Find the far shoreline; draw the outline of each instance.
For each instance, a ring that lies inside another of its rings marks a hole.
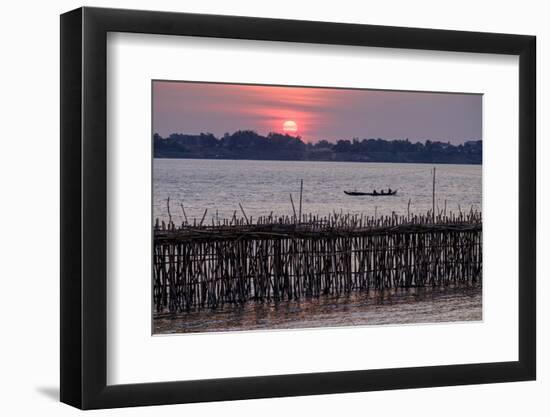
[[[474,162],[445,162],[437,161],[433,162],[429,161],[357,161],[335,160],[322,160],[300,159],[288,159],[266,158],[262,159],[242,158],[204,158],[193,156],[194,157],[168,156],[153,156],[153,160],[156,159],[183,160],[204,160],[227,161],[257,161],[261,162],[263,161],[286,162],[315,162],[338,163],[372,164],[405,164],[428,165],[466,165],[470,166],[475,165],[483,166],[482,162],[478,163]]]

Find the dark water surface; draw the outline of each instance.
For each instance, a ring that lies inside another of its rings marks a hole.
[[[476,321],[482,320],[482,294],[481,285],[476,287],[442,288],[417,288],[366,292],[337,297],[328,296],[317,299],[260,304],[249,302],[242,306],[228,306],[214,310],[193,311],[177,315],[164,315],[155,317],[153,321],[155,334],[257,330],[332,327],[360,325],[376,325]]]

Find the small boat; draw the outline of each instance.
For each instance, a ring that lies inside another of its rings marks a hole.
[[[354,196],[392,196],[396,195],[397,191],[398,190],[393,190],[390,192],[367,192],[349,191],[345,191],[343,192],[347,195]]]

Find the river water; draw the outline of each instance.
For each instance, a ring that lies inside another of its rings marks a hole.
[[[153,167],[153,217],[168,221],[167,198],[171,197],[170,211],[175,224],[183,221],[182,203],[190,221],[201,219],[206,208],[208,223],[213,218],[231,218],[235,212],[240,216],[239,202],[249,217],[256,218],[269,215],[292,215],[291,194],[297,207],[299,199],[300,180],[303,179],[303,212],[324,216],[335,211],[369,216],[395,213],[406,214],[409,201],[411,213],[425,213],[432,208],[432,168],[436,166],[436,200],[438,209],[457,212],[459,207],[463,210],[481,210],[482,198],[482,170],[480,165],[453,165],[329,162],[167,159],[155,159]],[[228,306],[215,310],[205,310],[154,318],[154,333],[187,333],[220,331],[303,328],[468,321],[482,320],[482,290],[480,286],[467,288],[429,288],[375,291],[368,293],[357,293],[338,298],[325,297],[317,299],[265,304],[250,302],[242,306]],[[389,197],[355,197],[344,195],[343,190],[371,191],[384,188],[398,189],[397,195]]]
[[[184,205],[188,218],[201,218],[208,208],[207,218],[231,218],[235,210],[240,217],[240,202],[247,215],[256,218],[261,215],[267,216],[272,212],[276,215],[292,214],[292,207],[289,196],[292,192],[296,210],[299,203],[300,180],[303,179],[303,212],[324,215],[341,210],[345,213],[372,215],[377,214],[406,214],[409,198],[411,213],[425,213],[432,208],[432,168],[436,166],[436,198],[438,209],[443,210],[446,202],[448,211],[458,211],[458,205],[462,210],[481,209],[482,195],[482,170],[480,165],[466,165],[334,162],[298,161],[205,160],[183,159],[155,159],[153,167],[153,217],[167,220],[167,197],[171,202],[171,212],[174,222],[179,223],[184,219],[180,204]],[[373,191],[383,189],[398,190],[397,196],[387,197],[356,197],[344,195],[343,190]]]
[[[365,293],[354,293],[348,296],[334,297],[323,297],[316,299],[278,303],[261,304],[250,302],[240,307],[230,306],[214,310],[193,311],[178,315],[165,315],[154,319],[154,334],[257,330],[352,326],[403,324],[475,321],[482,320],[482,292],[480,286],[457,288],[418,288],[376,291]]]

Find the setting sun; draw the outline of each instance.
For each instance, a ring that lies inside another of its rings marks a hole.
[[[283,131],[286,133],[296,133],[298,129],[298,126],[296,122],[291,120],[288,120],[283,123]]]

